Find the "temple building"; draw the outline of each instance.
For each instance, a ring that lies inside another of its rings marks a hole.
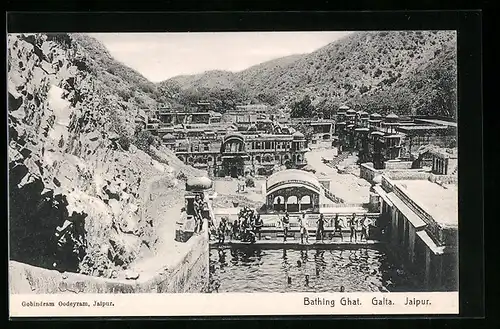
[[[377,113],[368,114],[364,111],[355,111],[344,105],[338,108],[336,119],[336,147],[341,151],[357,151],[359,158],[358,163],[373,162],[375,168],[380,169],[384,168],[385,162],[395,160],[415,160],[418,156],[418,149],[423,145],[431,144],[443,147],[452,147],[456,140],[456,122],[452,122],[442,119],[435,119],[427,117],[400,117],[395,114],[391,113],[384,117]]]
[[[243,133],[234,131],[228,133],[219,139],[209,140],[192,140],[186,139],[173,143],[170,136],[166,135],[176,155],[185,163],[201,169],[206,169],[210,175],[238,177],[249,174],[256,175],[271,175],[276,167],[283,166],[287,168],[299,168],[306,165],[304,154],[308,151],[307,142],[303,134],[296,132],[289,134]]]
[[[263,104],[253,104],[249,105],[240,105],[236,106],[234,110],[229,110],[225,112],[222,116],[222,121],[225,122],[245,124],[250,124],[255,123],[261,120],[268,119],[269,107]]]

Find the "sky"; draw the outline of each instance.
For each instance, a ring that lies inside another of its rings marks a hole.
[[[91,33],[90,35],[102,42],[114,58],[139,72],[153,82],[159,82],[178,75],[185,75],[201,73],[208,70],[224,70],[236,72],[269,60],[294,54],[310,53],[353,32],[220,32],[218,33]]]

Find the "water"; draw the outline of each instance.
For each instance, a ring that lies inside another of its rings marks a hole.
[[[241,247],[230,247],[210,250],[210,292],[328,292],[341,291],[342,285],[345,292],[418,291],[417,286],[412,283],[402,269],[393,264],[382,247],[361,247],[345,249],[334,248],[326,249],[305,248],[301,249],[263,249],[257,246],[245,246]]]

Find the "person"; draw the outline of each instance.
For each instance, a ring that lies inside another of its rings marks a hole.
[[[299,220],[300,232],[301,244],[303,243],[304,237],[304,235],[306,239],[306,243],[309,243],[308,237],[309,237],[308,233],[308,229],[305,216],[305,213],[302,213],[302,215],[300,219]]]
[[[283,240],[285,243],[287,238],[289,226],[290,223],[289,216],[288,212],[285,212],[285,214],[283,218],[282,219],[283,228],[284,236],[284,240]]]
[[[239,220],[237,219],[235,219],[232,225],[232,234],[231,238],[234,239],[238,239],[239,237],[239,226],[240,228]]]
[[[324,224],[325,222],[323,213],[322,215],[321,213],[317,222],[316,240],[320,240],[323,241],[324,233]]]
[[[198,233],[201,232],[202,224],[203,226],[202,215],[202,201],[199,194],[198,193],[195,197],[194,204],[194,209],[195,217],[194,215],[195,223],[194,233]]]
[[[219,225],[219,230],[218,234],[219,240],[219,244],[224,244],[225,240],[226,224],[226,219],[227,218],[223,217],[220,222]]]
[[[366,214],[365,214],[362,221],[362,226],[361,239],[364,237],[366,241],[368,239],[369,233],[370,221],[367,216]]]
[[[261,218],[259,213],[256,212],[255,219],[255,230],[258,235],[259,240],[261,240],[261,229],[263,226],[263,222]]]
[[[341,241],[343,241],[343,238],[341,225],[340,221],[339,216],[337,213],[334,219],[334,236],[338,231],[339,235],[340,233]]]
[[[356,227],[357,221],[355,213],[353,213],[352,217],[349,221],[350,235],[350,239],[351,243],[352,241],[353,236],[354,238],[355,243],[357,240]]]

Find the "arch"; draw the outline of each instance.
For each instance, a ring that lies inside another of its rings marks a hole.
[[[212,156],[208,156],[207,159],[208,162],[212,162],[213,160]]]
[[[288,197],[286,201],[287,204],[298,204],[298,200],[297,196],[293,195],[292,195]]]
[[[268,154],[267,153],[264,157],[264,162],[272,162],[272,156]]]
[[[311,202],[311,197],[309,195],[305,195],[300,199],[300,203],[303,204],[310,204]]]
[[[290,156],[287,154],[286,153],[283,157],[283,159],[284,161],[289,160],[290,160]]]
[[[283,206],[285,202],[285,198],[283,196],[279,195],[275,197],[273,201],[273,205],[277,205],[282,204]]]
[[[221,145],[221,153],[235,153],[244,152],[245,150],[245,144],[243,135],[239,134],[235,134],[233,133],[225,136]]]
[[[258,163],[262,162],[261,161],[261,156],[257,155],[256,157],[255,155],[255,161]]]
[[[311,191],[315,193],[319,193],[321,188],[318,178],[312,173],[302,170],[292,169],[288,169],[277,172],[267,178],[267,195],[268,195],[282,189],[290,187],[295,187],[304,188]]]

